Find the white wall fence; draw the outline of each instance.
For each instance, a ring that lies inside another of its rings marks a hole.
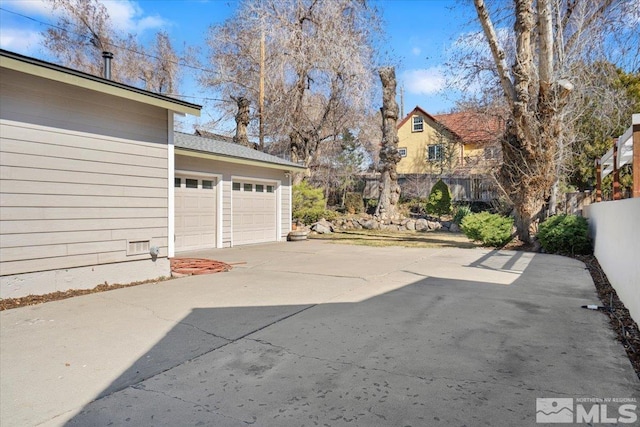
[[[613,287],[635,321],[640,323],[640,197],[606,202],[595,203],[585,207],[583,213],[588,219],[591,236],[594,240],[594,253]]]

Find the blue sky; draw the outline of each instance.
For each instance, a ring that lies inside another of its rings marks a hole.
[[[461,10],[454,0],[375,0],[371,3],[381,11],[386,32],[383,49],[388,50],[397,62],[396,71],[400,85],[404,87],[404,109],[405,115],[418,104],[432,114],[449,111],[454,105],[456,95],[444,90],[444,80],[446,52],[458,37],[469,29],[462,26],[471,15],[460,16]],[[108,0],[103,2],[107,8],[115,27],[136,34],[143,41],[160,29],[167,30],[176,49],[183,45],[200,46],[206,52],[204,41],[210,25],[222,22],[232,15],[237,6],[237,1],[229,0],[170,0],[158,1]],[[0,36],[0,46],[5,49],[45,60],[52,60],[41,45],[41,32],[46,30],[46,26],[38,22],[52,23],[56,20],[42,0],[0,0]],[[182,95],[190,96],[189,101],[203,103],[198,97],[207,95],[187,76],[181,89]],[[209,112],[204,111],[202,120],[204,123]],[[33,19],[26,18],[7,11],[19,13]]]

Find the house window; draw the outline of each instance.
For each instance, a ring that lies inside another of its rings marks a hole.
[[[198,180],[196,179],[188,179],[187,177],[186,182],[186,188],[198,188]]]
[[[406,147],[402,147],[398,149],[398,154],[399,152],[400,157],[407,157],[407,149]]]
[[[497,147],[486,147],[484,150],[484,156],[485,160],[497,160],[499,157],[499,148]]]
[[[233,191],[240,191],[241,188],[241,184],[238,182],[234,182],[233,181],[232,186]]]
[[[253,190],[253,184],[247,183],[246,182],[243,186],[243,190],[246,192],[252,192]]]
[[[415,132],[422,132],[423,130],[423,117],[421,116],[416,116],[412,117],[412,131]]]
[[[273,193],[274,191],[274,186],[270,185],[267,185],[266,188],[268,193]]]
[[[203,180],[202,183],[202,188],[205,189],[213,189],[213,181],[211,180]]]
[[[442,144],[436,144],[434,145],[429,145],[428,148],[428,160],[431,161],[439,161],[443,159],[443,148]]]
[[[256,184],[255,188],[256,192],[260,192],[260,193],[264,192],[264,185],[260,184]]]
[[[179,188],[181,187],[181,178],[174,178],[174,187]]]

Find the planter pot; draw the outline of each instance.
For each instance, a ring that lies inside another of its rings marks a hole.
[[[296,230],[292,231],[288,234],[287,239],[289,241],[302,241],[307,240],[308,232],[309,231],[301,230]]]

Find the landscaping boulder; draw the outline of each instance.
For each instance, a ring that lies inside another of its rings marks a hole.
[[[415,222],[415,230],[418,231],[427,231],[428,229],[428,221],[422,217]]]
[[[331,233],[335,230],[334,229],[333,225],[328,221],[324,219],[322,219],[316,223],[312,225],[311,229],[317,233],[320,234],[326,234]]]
[[[440,222],[434,221],[427,221],[427,229],[431,231],[436,230],[438,230],[442,228],[442,224]]]
[[[451,223],[450,228],[449,226],[449,230],[450,232],[454,232],[456,233],[460,232],[460,227],[455,223]]]
[[[361,223],[361,224],[364,229],[372,230],[373,229],[378,229],[379,227],[378,222],[373,219],[369,219]]]
[[[408,220],[405,225],[406,229],[410,231],[415,231],[416,229],[416,221],[412,220]]]

